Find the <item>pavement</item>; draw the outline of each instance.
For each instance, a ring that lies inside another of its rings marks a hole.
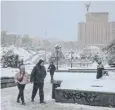
[[[45,96],[45,100],[47,104],[40,104],[39,101],[39,94],[38,92],[35,98],[35,102],[31,102],[31,96],[32,92],[33,84],[30,84],[26,85],[24,93],[25,95],[25,99],[26,105],[24,106],[20,104],[16,103],[16,99],[17,97],[18,91],[17,87],[6,88],[1,90],[1,110],[98,110],[96,109],[101,110],[115,110],[114,108],[97,107],[89,106],[86,105],[72,104],[57,103],[51,98],[52,90],[52,84],[51,86],[50,82],[45,82],[44,91]]]

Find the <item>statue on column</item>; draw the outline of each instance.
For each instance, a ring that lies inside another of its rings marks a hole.
[[[90,2],[89,4],[85,4],[86,8],[87,8],[87,12],[89,12],[89,8],[91,4]]]

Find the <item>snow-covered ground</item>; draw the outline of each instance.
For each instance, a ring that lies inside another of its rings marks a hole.
[[[48,103],[44,105],[39,104],[39,97],[38,93],[35,99],[35,102],[33,103],[31,103],[31,98],[32,88],[32,84],[28,84],[25,89],[25,96],[26,106],[22,106],[21,104],[17,104],[16,101],[16,97],[18,93],[18,91],[17,87],[15,87],[3,89],[1,91],[2,96],[1,97],[2,102],[1,103],[2,110],[67,110],[65,109],[70,110],[98,110],[96,109],[103,110],[115,110],[111,108],[98,107],[94,107],[82,105],[74,104],[64,104],[53,102],[55,101],[51,99],[51,85],[49,82],[45,83],[44,92],[45,90],[45,101]]]
[[[17,47],[11,46],[9,47],[2,47],[1,50],[1,55],[3,55],[9,51],[10,50],[14,51],[12,52],[14,53],[18,55],[19,55],[20,59],[23,59],[24,61],[28,59],[28,58],[34,54],[36,53],[32,51],[29,52],[26,50],[20,47]]]
[[[46,56],[46,60],[48,60],[51,53],[49,52],[48,51],[46,55],[45,52],[46,51],[39,51],[39,53],[37,53],[32,57],[25,62],[27,64],[35,64],[41,59],[43,59],[44,60]]]
[[[92,64],[87,65],[89,66],[80,66],[80,64],[71,68],[71,66],[70,68],[71,64],[69,65],[65,64],[59,65],[58,69],[61,70],[75,69],[97,69],[97,65],[99,65],[95,62]],[[113,69],[115,68],[111,67],[107,64],[105,64],[104,67],[106,69]]]
[[[86,73],[62,73],[58,74],[58,72],[56,76],[55,74],[55,79],[58,79],[63,80],[63,81],[60,88],[63,89],[68,89],[79,90],[94,91],[113,92],[115,93],[115,87],[111,84],[114,84],[115,82],[115,72],[109,72],[109,76],[103,76],[102,78],[97,80],[96,77],[96,73],[88,73],[90,74]],[[61,76],[60,79],[58,75],[62,75]],[[63,77],[65,76],[66,78]]]
[[[26,62],[26,63],[33,64],[38,63],[36,62],[40,60],[38,59],[44,59],[44,56],[45,52],[41,51],[43,52],[40,52],[34,56],[32,57],[33,58],[27,61]]]
[[[8,67],[10,68],[0,68],[1,69],[0,76],[1,77],[12,77],[20,70],[18,68],[14,68]],[[31,72],[33,68],[35,65],[35,64],[31,65],[25,65],[25,68],[28,74],[31,74]],[[45,65],[46,69],[47,69],[49,65],[47,64]]]
[[[44,93],[45,91],[45,101],[48,103],[44,105],[40,104],[39,103],[39,94],[36,95],[35,102],[32,103],[31,100],[31,96],[33,85],[31,84],[26,85],[25,92],[24,91],[25,97],[26,106],[20,105],[22,104],[17,104],[16,101],[17,96],[18,92],[18,91],[17,87],[15,87],[3,89],[1,91],[2,96],[1,97],[1,110],[115,110],[114,108],[100,107],[88,106],[86,105],[72,104],[56,103],[55,101],[51,99],[51,91],[52,93],[51,85],[48,80],[48,82],[45,82]]]
[[[1,56],[5,54],[6,53],[10,50],[15,54],[18,54],[20,59],[23,59],[25,62],[25,64],[36,64],[39,60],[40,59],[45,59],[46,56],[46,60],[48,60],[51,54],[50,52],[46,52],[42,50],[39,50],[39,52],[35,52],[31,50],[25,50],[24,48],[18,47],[19,48],[12,46],[9,47],[4,47],[0,48],[1,52]],[[1,57],[0,58],[1,60]]]
[[[10,68],[1,68],[1,71],[0,76],[3,77],[14,77],[15,75],[19,70],[18,68],[14,68],[8,67]],[[25,68],[28,74],[31,74],[31,72],[33,68],[35,65],[35,64],[31,65],[25,65]]]
[[[39,102],[39,95],[37,95],[34,103],[31,103],[31,102],[32,84],[28,84],[26,87],[25,92],[25,99],[27,104],[26,106],[22,106],[22,105],[16,103],[16,99],[18,92],[18,91],[17,87],[13,87],[4,89],[1,90],[2,96],[1,95],[2,103],[1,101],[2,110],[39,110],[37,109],[42,110],[79,110],[115,110],[114,108],[113,108],[95,107],[91,106],[75,104],[67,104],[57,103],[53,100],[51,99],[52,87],[51,89],[50,79],[50,75],[51,74],[47,73],[47,76],[45,80],[45,85],[44,89],[45,93],[45,101],[48,103],[45,105],[40,105]],[[67,88],[72,89],[76,89],[91,90],[111,92],[115,92],[114,83],[115,85],[115,72],[109,72],[109,76],[105,76],[101,79],[97,80],[95,79],[96,75],[95,73],[85,74],[87,73],[70,73],[56,72],[54,78],[56,80],[61,80],[63,81],[60,88],[67,89]],[[6,68],[1,68],[2,76],[14,76],[18,69]],[[34,65],[26,65],[26,71],[30,74],[32,69]],[[102,86],[102,87],[95,88],[97,87],[92,87],[92,85],[95,85]],[[48,65],[45,66],[48,67]]]

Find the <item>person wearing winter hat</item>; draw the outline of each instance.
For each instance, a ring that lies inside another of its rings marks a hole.
[[[29,83],[29,77],[27,73],[26,71],[25,73],[25,66],[23,65],[21,65],[19,69],[20,69],[18,73],[16,73],[15,78],[15,82],[17,85],[19,92],[17,99],[17,103],[20,103],[20,99],[21,97],[22,104],[25,105],[24,96],[24,91],[25,85]]]
[[[44,65],[44,61],[40,59],[39,61],[33,69],[31,73],[30,80],[30,82],[33,82],[33,89],[32,94],[31,101],[34,102],[34,99],[38,90],[39,87],[39,91],[40,103],[45,103],[44,100],[44,90],[43,92],[44,84],[44,80],[46,76],[46,70]]]

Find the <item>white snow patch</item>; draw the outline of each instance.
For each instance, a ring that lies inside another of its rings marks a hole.
[[[9,47],[5,47],[1,49],[2,51],[1,50],[2,54],[2,55],[9,51],[10,50],[11,50],[15,53],[13,54],[18,54],[20,58],[24,60],[24,61],[28,59],[31,55],[33,55],[34,52],[30,53],[26,50],[22,48],[18,47],[11,46]]]

